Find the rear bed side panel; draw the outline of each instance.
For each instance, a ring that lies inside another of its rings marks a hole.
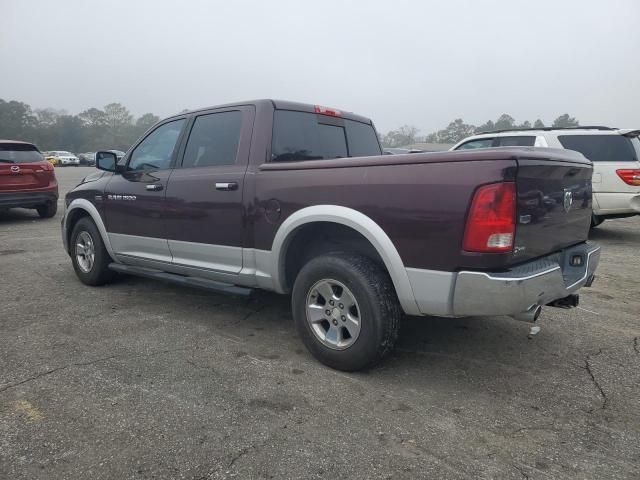
[[[257,169],[255,181],[255,208],[252,216],[256,248],[270,251],[277,229],[288,216],[305,207],[315,205],[337,205],[354,209],[369,217],[385,231],[399,252],[405,267],[451,271],[462,267],[484,269],[502,268],[511,261],[511,254],[475,255],[461,253],[462,238],[468,206],[476,186],[515,178],[516,160],[503,159],[474,162],[467,164],[458,162],[436,163],[414,163],[402,165],[373,165],[347,168],[285,169]],[[268,221],[265,212],[274,210],[274,200],[281,209],[279,219],[274,222],[272,214]]]

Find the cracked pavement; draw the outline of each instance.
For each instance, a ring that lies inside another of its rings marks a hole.
[[[528,325],[505,318],[444,319],[404,319],[396,351],[381,366],[364,373],[350,374],[329,370],[312,359],[294,333],[288,298],[261,292],[249,301],[127,276],[106,287],[92,288],[80,285],[60,244],[59,217],[44,221],[28,210],[13,210],[0,217],[0,478],[137,479],[166,478],[205,479],[351,478],[355,479],[466,478],[560,479],[579,478],[637,479],[640,468],[640,301],[638,297],[640,218],[606,221],[592,235],[604,248],[595,286],[582,291],[580,308],[569,310],[545,308],[540,320],[541,332],[530,339]],[[57,170],[63,193],[92,169],[82,167]]]

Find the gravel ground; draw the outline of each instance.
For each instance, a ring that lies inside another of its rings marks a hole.
[[[640,474],[640,336],[638,287],[640,218],[607,221],[592,234],[604,249],[594,288],[582,290],[580,308],[569,310],[546,308],[540,320],[541,333],[529,340],[527,325],[504,317],[463,319],[413,318],[404,320],[396,351],[381,366],[365,373],[345,374],[325,368],[310,357],[295,334],[287,298],[263,292],[248,301],[131,277],[102,288],[87,288],[77,280],[60,242],[60,217],[41,221],[33,211],[13,210],[0,216],[0,479],[30,478],[188,478],[192,479],[315,478],[515,478],[638,478]],[[63,193],[76,184],[91,168],[57,169]]]

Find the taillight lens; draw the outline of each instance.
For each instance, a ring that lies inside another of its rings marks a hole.
[[[42,169],[46,171],[52,171],[54,170],[54,166],[49,162],[48,161],[44,161],[42,164]]]
[[[633,186],[640,186],[640,169],[619,169],[615,171],[621,179],[626,183]]]
[[[516,199],[516,188],[514,182],[505,182],[482,186],[475,192],[467,220],[463,244],[464,250],[472,252],[506,252],[512,250],[515,231]]]

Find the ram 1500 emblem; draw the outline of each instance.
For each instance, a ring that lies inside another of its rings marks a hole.
[[[108,194],[107,196],[108,200],[115,200],[134,201],[138,198],[134,195],[130,195],[112,194]]]

